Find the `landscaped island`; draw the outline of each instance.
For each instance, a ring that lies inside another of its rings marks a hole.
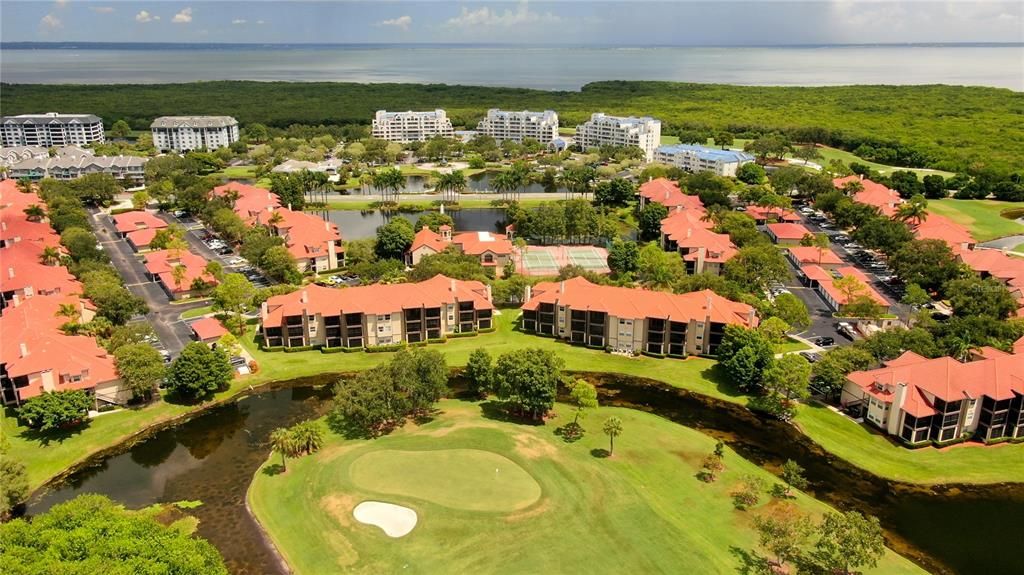
[[[722,572],[734,570],[757,544],[753,518],[777,515],[788,505],[817,519],[828,507],[800,493],[782,500],[761,496],[759,503],[746,510],[735,509],[732,496],[753,476],[771,485],[781,481],[727,449],[723,458],[725,469],[714,483],[697,479],[704,458],[716,448],[713,438],[658,417],[629,409],[600,408],[581,420],[587,433],[579,442],[565,442],[552,431],[574,418],[568,406],[557,405],[554,418],[542,427],[504,422],[489,403],[446,400],[438,404],[439,414],[426,425],[409,425],[385,437],[372,440],[345,440],[331,433],[318,453],[288,462],[284,473],[275,456],[258,472],[248,494],[252,510],[296,573],[468,572],[535,573],[576,572]],[[353,517],[353,510],[364,501],[386,502],[415,510],[418,522],[406,536],[396,538]],[[873,573],[919,573],[920,568],[888,550]],[[622,435],[616,439],[613,455],[607,458],[608,439],[601,431],[601,422],[612,415],[621,419]]]

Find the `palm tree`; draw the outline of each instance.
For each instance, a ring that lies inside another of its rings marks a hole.
[[[901,204],[897,207],[896,218],[908,224],[913,221],[915,226],[920,224],[928,218],[927,205],[927,200],[921,195],[915,195],[909,200]]]
[[[65,303],[59,305],[58,311],[54,315],[58,317],[65,317],[74,322],[78,320],[80,316],[79,308],[75,304]]]
[[[380,192],[382,202],[386,202],[388,192],[394,193],[394,200],[397,204],[398,195],[399,191],[404,187],[406,180],[400,169],[396,168],[386,168],[388,169],[378,170],[370,175],[370,180],[371,186]]]
[[[275,211],[268,219],[268,223],[273,227],[275,227],[283,221],[284,219],[283,215],[279,211]]]
[[[60,260],[61,253],[55,246],[45,246],[39,257],[40,261],[43,265],[56,265]]]
[[[622,421],[617,417],[614,416],[609,418],[604,422],[603,431],[609,438],[610,443],[609,446],[609,456],[613,455],[614,445],[614,438],[622,434]]]
[[[303,451],[308,454],[315,452],[322,446],[323,440],[321,429],[317,422],[309,420],[298,424],[291,428],[291,436],[295,442],[297,449]]]
[[[33,190],[33,185],[30,179],[26,178],[23,178],[18,180],[16,187],[19,192],[26,193],[31,193]]]
[[[279,453],[282,458],[282,466],[286,472],[286,458],[295,455],[297,451],[296,447],[296,443],[292,434],[287,429],[281,428],[277,428],[271,434],[269,440],[272,451]]]
[[[184,280],[187,274],[185,266],[178,264],[173,267],[171,271],[172,277],[174,281],[176,287],[178,291],[181,291],[181,287]]]
[[[46,216],[46,212],[44,208],[37,204],[31,204],[23,210],[28,220],[36,222],[40,221]]]
[[[467,186],[466,178],[461,170],[455,170],[449,173],[442,173],[438,178],[436,189],[442,193],[442,201],[457,202],[459,194],[463,193]],[[448,198],[448,194],[451,194],[451,199]]]
[[[493,178],[492,183],[495,191],[501,194],[501,198],[504,200],[511,201],[511,193],[517,188],[517,180],[515,175],[510,171],[504,171],[498,174]]]
[[[513,199],[518,201],[521,192],[521,188],[525,188],[530,182],[530,176],[529,167],[524,163],[520,161],[514,163],[509,171],[514,184],[513,189],[514,196]]]

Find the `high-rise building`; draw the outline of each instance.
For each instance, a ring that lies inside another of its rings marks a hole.
[[[438,136],[449,138],[454,137],[454,129],[444,110],[438,109],[433,111],[388,112],[384,110],[377,111],[372,123],[372,137],[385,140],[405,143],[413,141],[424,141]]]
[[[490,109],[484,119],[479,122],[477,130],[480,135],[490,136],[499,142],[507,140],[521,142],[528,137],[546,145],[557,138],[559,122],[557,112],[546,110],[542,112],[526,111],[505,111],[498,109]]]
[[[185,152],[202,149],[212,150],[227,146],[239,140],[239,130],[238,123],[233,117],[225,116],[166,116],[155,119],[151,126],[154,147],[161,151]]]
[[[584,150],[604,146],[636,146],[643,150],[647,161],[651,161],[654,156],[654,150],[660,145],[661,131],[661,122],[651,117],[625,117],[609,116],[603,113],[594,113],[589,121],[576,127],[576,141]]]
[[[0,132],[0,146],[5,147],[27,146],[56,147],[75,145],[83,146],[98,142],[104,142],[104,126],[101,118],[90,114],[63,114],[53,112],[44,114],[27,114],[3,117]]]

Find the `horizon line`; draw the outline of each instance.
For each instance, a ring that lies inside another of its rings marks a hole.
[[[589,43],[489,42],[137,42],[118,42],[94,40],[74,41],[28,41],[0,41],[0,47],[16,48],[20,46],[30,47],[97,46],[210,47],[317,47],[340,46],[387,46],[432,47],[586,47],[631,48],[800,48],[823,47],[935,47],[939,46],[986,47],[1024,47],[1024,42],[965,41],[961,42],[884,42],[862,43],[807,43],[753,44],[683,44]]]

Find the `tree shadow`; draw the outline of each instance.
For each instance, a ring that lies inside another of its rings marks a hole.
[[[284,466],[278,463],[272,463],[274,464],[267,465],[263,467],[262,472],[264,475],[271,476],[275,476],[284,473],[286,469]]]
[[[26,428],[18,435],[27,440],[37,442],[44,447],[48,446],[52,443],[62,443],[67,440],[79,435],[84,431],[90,427],[91,420],[87,418],[75,425],[54,430],[41,431],[33,428]],[[16,417],[16,415],[8,414],[8,416]],[[19,425],[23,425],[23,422],[19,421]]]
[[[592,457],[601,459],[610,457],[612,453],[607,450],[602,448],[595,448],[590,451],[590,454]]]
[[[730,546],[730,551],[739,562],[737,569],[737,573],[741,575],[768,575],[772,573],[771,565],[767,559],[753,552],[734,546]]]
[[[585,433],[582,427],[577,423],[571,422],[555,429],[554,434],[562,438],[565,443],[574,443],[582,439]]]
[[[481,412],[484,418],[502,422],[536,426],[543,425],[543,421],[537,421],[532,418],[523,416],[510,411],[508,403],[495,400],[488,400],[480,403]]]
[[[744,391],[738,386],[735,382],[731,381],[726,371],[717,361],[714,365],[701,371],[702,376],[716,385],[716,389],[721,393],[730,397],[739,397],[745,395]]]

